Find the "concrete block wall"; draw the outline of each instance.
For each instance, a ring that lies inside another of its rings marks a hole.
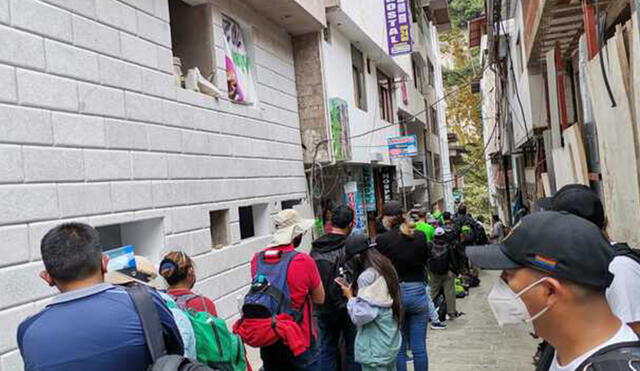
[[[195,256],[199,281],[196,289],[216,300],[221,316],[231,321],[237,310],[236,297],[245,290],[249,281],[248,262],[253,253],[268,243],[268,230],[253,238],[241,240],[238,207],[266,203],[270,215],[280,210],[280,201],[306,197],[291,37],[282,29],[262,17],[239,0],[213,1],[217,85],[226,92],[221,15],[229,15],[244,26],[255,65],[257,103],[250,105],[237,105],[174,86],[168,0],[0,0],[0,329],[0,371],[22,369],[14,332],[20,320],[42,308],[56,292],[37,277],[42,266],[39,248],[40,239],[51,227],[66,221],[80,221],[102,226],[154,219],[162,220],[162,244],[151,255],[155,258],[168,249],[183,249]],[[209,211],[229,209],[229,246],[214,251],[211,246]]]

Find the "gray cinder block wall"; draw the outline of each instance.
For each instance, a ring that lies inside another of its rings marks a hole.
[[[249,257],[268,242],[269,216],[278,211],[282,201],[307,197],[302,159],[293,56],[290,35],[237,0],[215,1],[213,13],[218,87],[226,91],[221,17],[224,13],[250,26],[250,51],[255,57],[257,104],[241,106],[174,86],[168,0],[0,0],[0,371],[22,369],[14,334],[19,321],[43,307],[56,292],[37,277],[42,267],[39,250],[40,239],[48,229],[61,222],[75,220],[101,226],[152,220],[156,226],[139,229],[159,236],[143,253],[155,258],[165,249],[182,248],[196,257],[200,291],[215,299],[221,317],[231,320],[237,311],[236,298],[249,282]],[[212,249],[209,211],[228,208],[228,247]],[[260,204],[261,219],[255,237],[241,240],[238,207]]]

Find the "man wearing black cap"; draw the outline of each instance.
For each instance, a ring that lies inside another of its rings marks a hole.
[[[640,334],[640,290],[640,262],[633,259],[633,255],[625,248],[626,244],[614,244],[615,255],[609,265],[609,270],[614,276],[613,281],[606,292],[607,301],[615,315],[634,329],[636,333]],[[553,197],[540,200],[537,204],[547,210],[565,211],[590,221],[600,228],[606,236],[606,220],[603,206],[597,194],[585,185],[577,184],[571,184],[563,187],[555,193]]]
[[[640,343],[634,331],[614,315],[606,301],[605,290],[610,284],[613,278],[608,268],[613,252],[608,242],[594,224],[566,212],[540,212],[524,218],[500,244],[468,247],[467,254],[472,263],[482,268],[503,271],[488,297],[489,303],[499,324],[517,324],[547,341],[557,350],[549,371],[595,370],[634,370],[628,365],[640,366],[632,361],[640,356]]]

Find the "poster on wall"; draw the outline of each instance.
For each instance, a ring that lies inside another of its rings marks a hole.
[[[410,31],[411,16],[409,6],[409,0],[384,0],[386,21],[387,37],[388,42],[389,54],[393,56],[410,53],[412,52],[412,45]]]
[[[225,51],[225,64],[227,76],[228,95],[231,100],[237,103],[243,103],[247,104],[253,102],[253,78],[251,72],[251,64],[242,30],[238,23],[224,15],[222,21],[223,27]]]
[[[355,211],[356,220],[356,224],[355,229],[362,231],[366,231],[367,222],[366,219],[366,213],[363,207],[362,198],[355,181],[350,181],[345,184],[344,189],[344,203],[350,208]]]
[[[363,169],[363,190],[365,202],[365,207],[367,212],[376,212],[376,203],[375,186],[374,181],[373,172],[371,168],[366,165]]]
[[[339,161],[350,160],[351,158],[351,153],[349,143],[349,128],[348,103],[343,99],[335,97],[329,100],[333,146],[335,160]]]

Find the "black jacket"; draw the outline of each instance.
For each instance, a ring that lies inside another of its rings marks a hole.
[[[399,226],[392,229],[378,236],[376,240],[378,250],[390,260],[397,272],[401,282],[425,282],[426,278],[426,266],[431,253],[431,249],[426,240],[425,234],[421,231],[415,230],[413,236],[407,236],[400,232]]]
[[[315,306],[317,312],[330,312],[337,309],[342,309],[346,307],[346,301],[340,289],[334,281],[337,276],[339,266],[344,266],[348,272],[349,268],[346,264],[346,256],[345,243],[347,236],[343,235],[329,233],[320,237],[312,242],[312,247],[309,255],[314,259],[318,268],[326,295],[325,304]]]

